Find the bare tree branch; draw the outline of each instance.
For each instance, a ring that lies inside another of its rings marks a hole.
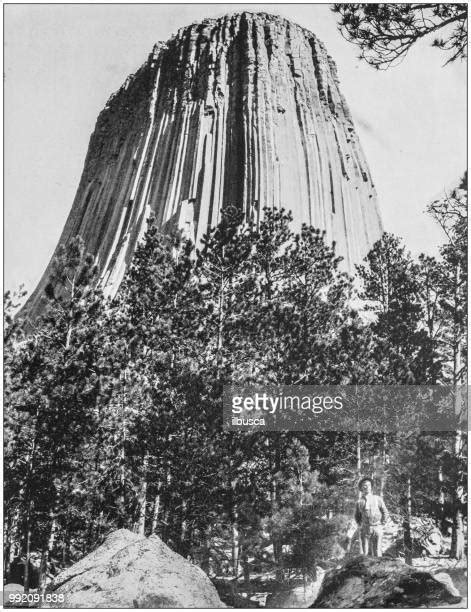
[[[378,69],[385,69],[398,64],[404,59],[412,45],[422,38],[440,31],[440,37],[433,40],[432,46],[451,53],[445,64],[467,57],[467,4],[354,4],[335,4],[332,10],[340,16],[338,24],[339,30],[346,40],[357,45],[361,51],[360,58]]]

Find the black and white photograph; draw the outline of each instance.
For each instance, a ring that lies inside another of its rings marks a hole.
[[[3,606],[13,608],[200,608],[438,608],[467,608],[468,256],[467,185],[467,99],[468,5],[464,3],[134,3],[4,3],[3,8],[4,107],[3,322]]]

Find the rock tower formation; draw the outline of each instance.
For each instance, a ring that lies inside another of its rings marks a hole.
[[[222,207],[230,204],[243,208],[246,218],[258,223],[265,206],[292,210],[295,230],[304,222],[325,230],[328,242],[334,240],[348,270],[363,257],[382,231],[373,182],[345,101],[340,91],[334,62],[315,35],[286,19],[266,14],[245,12],[208,20],[181,29],[167,43],[157,43],[145,64],[111,97],[98,118],[90,143],[80,184],[60,240],[63,244],[80,233],[88,251],[97,256],[105,293],[115,293],[146,226],[146,219],[152,210],[161,228],[179,227],[196,242],[220,219]],[[49,267],[26,307],[31,311],[37,310],[49,273]]]

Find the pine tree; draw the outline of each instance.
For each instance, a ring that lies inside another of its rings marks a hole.
[[[358,272],[363,285],[363,298],[367,301],[368,307],[375,315],[372,327],[376,345],[373,356],[377,364],[376,383],[391,384],[424,384],[436,376],[433,349],[422,323],[424,319],[423,306],[420,295],[421,289],[419,267],[397,237],[385,233],[381,240],[374,244],[362,265],[358,266]]]
[[[77,239],[59,251],[54,263],[50,281],[46,288],[47,306],[40,320],[30,325],[33,329],[21,343],[9,347],[9,372],[6,393],[6,420],[5,483],[9,498],[15,500],[15,511],[20,518],[17,533],[25,559],[25,592],[29,587],[29,563],[33,549],[39,550],[41,557],[40,584],[44,587],[48,563],[53,549],[58,528],[65,515],[63,503],[79,464],[79,449],[93,430],[95,422],[94,407],[100,395],[100,376],[97,365],[100,342],[100,320],[103,304],[100,292],[93,288],[97,270],[91,257],[85,254],[82,241]]]
[[[436,201],[429,206],[428,210],[437,221],[443,230],[447,240],[440,250],[442,271],[439,297],[440,305],[440,321],[442,328],[441,339],[445,364],[444,381],[456,386],[465,384],[466,378],[467,344],[467,175],[465,175],[457,188],[440,200]],[[451,556],[459,560],[464,554],[463,514],[465,507],[464,494],[466,479],[466,434],[460,431],[455,431],[452,446],[454,480],[453,501],[453,524]],[[457,399],[462,395],[457,392]]]

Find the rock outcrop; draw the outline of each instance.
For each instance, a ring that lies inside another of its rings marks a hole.
[[[436,577],[425,571],[420,571],[405,564],[400,559],[374,558],[360,556],[350,560],[341,567],[327,575],[317,598],[310,608],[396,608],[441,607],[459,603],[461,598],[451,582],[441,574]]]
[[[220,219],[222,207],[233,204],[243,210],[246,220],[258,224],[264,207],[285,208],[293,212],[295,230],[304,222],[325,230],[328,242],[334,240],[350,271],[382,233],[373,182],[346,103],[340,91],[335,64],[314,34],[288,20],[263,13],[244,12],[193,24],[180,30],[166,43],[157,43],[147,61],[110,99],[98,118],[90,143],[80,184],[60,240],[63,244],[80,233],[89,252],[97,256],[105,293],[113,294],[119,285],[152,210],[161,228],[179,227],[196,242]],[[35,312],[49,275],[49,267],[26,308]]]
[[[224,608],[215,588],[204,572],[167,547],[157,536],[143,537],[123,529],[112,533],[100,547],[80,561],[58,575],[49,590],[55,593],[64,595],[66,607],[73,608]],[[49,604],[49,607],[64,607],[64,604]]]

